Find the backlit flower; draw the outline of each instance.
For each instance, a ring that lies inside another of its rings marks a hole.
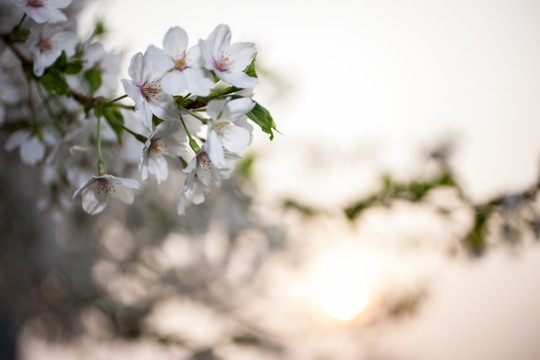
[[[252,110],[255,104],[250,98],[242,98],[234,99],[229,98],[210,101],[207,106],[207,113],[211,118],[209,125],[206,146],[210,158],[215,165],[221,168],[226,165],[225,156],[225,150],[233,154],[238,154],[247,148],[251,140],[250,130],[238,125],[237,120],[241,119],[246,113]]]
[[[139,171],[143,180],[147,179],[149,174],[153,174],[156,178],[157,182],[160,183],[168,178],[168,168],[166,156],[173,157],[178,157],[184,155],[186,151],[185,145],[186,139],[186,134],[181,123],[178,121],[176,122],[166,121],[159,124],[156,129],[148,138],[145,144],[139,165]]]
[[[42,76],[45,69],[53,64],[57,58],[61,55],[62,51],[65,51],[67,57],[72,57],[75,53],[75,48],[77,44],[77,38],[75,34],[68,31],[64,31],[64,28],[58,25],[44,24],[46,25],[32,27],[29,38],[25,44],[33,54],[33,69],[36,76]]]
[[[134,199],[134,194],[133,189],[137,189],[141,186],[138,182],[132,179],[117,177],[111,175],[106,174],[99,176],[94,176],[82,184],[75,192],[72,198],[74,198],[81,193],[82,199],[82,206],[85,212],[94,215],[99,213],[104,210],[107,204],[109,197],[115,198],[127,204],[131,204]]]
[[[210,72],[202,67],[202,60],[200,54],[199,47],[196,45],[187,50],[188,42],[188,35],[181,27],[172,27],[166,34],[163,41],[163,50],[151,45],[147,51],[148,60],[153,68],[157,71],[164,73],[162,80],[162,85],[165,92],[172,94],[180,94],[187,90],[190,93],[199,96],[208,96],[210,93],[210,89],[214,84],[214,80]]]
[[[176,110],[172,96],[163,92],[160,75],[152,71],[151,67],[148,65],[144,55],[139,52],[132,57],[128,70],[131,80],[125,79],[121,80],[127,95],[135,101],[135,110],[140,119],[147,128],[153,130],[152,116],[154,115],[163,120],[178,120],[179,118],[176,114]]]
[[[244,72],[244,71],[252,62],[256,54],[256,50],[253,43],[239,42],[231,44],[231,31],[227,25],[221,24],[210,34],[207,40],[200,40],[199,43],[201,54],[206,68],[213,71],[222,80],[227,83],[239,88],[253,88],[258,82],[257,78],[251,77]]]
[[[71,2],[71,0],[12,0],[14,4],[23,9],[24,12],[37,23],[56,22],[66,21],[67,19],[66,15],[59,10],[68,6]]]

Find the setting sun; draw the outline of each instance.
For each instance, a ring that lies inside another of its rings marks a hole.
[[[358,265],[351,261],[340,257],[336,257],[323,263],[319,270],[318,280],[319,302],[324,313],[333,318],[339,320],[350,320],[357,316],[365,307],[368,301],[368,292],[365,277]]]

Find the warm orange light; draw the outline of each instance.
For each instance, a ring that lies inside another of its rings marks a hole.
[[[319,299],[321,307],[325,314],[335,319],[342,320],[350,320],[357,316],[365,307],[368,301],[368,293],[366,283],[358,266],[343,258],[337,257],[323,263],[320,267],[318,277]]]

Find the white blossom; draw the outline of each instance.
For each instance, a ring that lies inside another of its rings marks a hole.
[[[188,203],[199,204],[205,200],[205,196],[216,186],[219,185],[221,179],[219,169],[214,166],[203,146],[203,148],[183,171],[188,175],[183,189],[180,195],[177,206],[177,211],[179,215],[184,215],[186,206]]]
[[[220,79],[229,84],[239,88],[253,88],[258,82],[257,78],[251,77],[244,72],[244,71],[252,62],[256,54],[256,50],[253,43],[239,42],[231,44],[231,33],[230,28],[226,25],[220,24],[212,31],[207,40],[200,40],[199,43],[201,54],[206,68],[213,71]]]
[[[71,0],[12,0],[13,3],[20,8],[31,18],[37,23],[44,23],[49,22],[54,23],[68,20],[65,14],[59,10],[67,7],[71,2]]]
[[[186,134],[183,129],[182,125],[179,121],[175,122],[166,121],[159,124],[154,131],[148,138],[145,144],[139,165],[139,171],[143,180],[147,179],[149,174],[153,174],[156,178],[158,184],[167,179],[168,175],[168,168],[166,156],[173,157],[183,156],[186,152],[185,141],[186,143]]]
[[[241,124],[238,120],[244,117],[246,113],[252,110],[255,105],[254,101],[249,98],[242,97],[234,99],[228,98],[224,99],[212,100],[207,104],[207,113],[211,119],[208,129],[207,140],[206,145],[209,156],[213,163],[220,168],[225,166],[225,150],[233,154],[238,154],[247,148],[251,140],[250,130],[237,124]]]
[[[198,44],[187,50],[188,44],[188,35],[181,27],[173,27],[168,30],[163,40],[163,50],[151,45],[147,50],[148,60],[153,68],[157,71],[163,73],[162,84],[164,91],[171,94],[180,94],[187,90],[190,93],[199,96],[208,96],[210,93],[210,89],[214,84],[214,80],[211,73],[202,67],[202,60]]]
[[[153,129],[152,114],[164,120],[178,120],[178,118],[172,96],[163,92],[160,75],[152,70],[152,68],[148,65],[144,55],[139,52],[132,57],[128,70],[131,80],[125,79],[121,80],[127,95],[135,101],[135,110],[140,119],[149,130]]]
[[[51,132],[41,132],[42,139],[35,133],[29,130],[20,130],[13,133],[8,139],[5,145],[6,151],[11,151],[18,147],[20,151],[21,160],[27,165],[34,166],[44,158],[45,152],[45,143],[52,144],[56,141]]]
[[[57,58],[61,55],[62,51],[65,51],[67,57],[71,57],[75,54],[75,50],[77,43],[77,39],[74,33],[64,30],[63,26],[49,24],[32,26],[29,38],[25,44],[31,52],[33,56],[33,69],[36,76],[42,76],[45,69],[53,64]]]
[[[141,186],[137,181],[132,179],[113,176],[108,174],[98,176],[94,176],[82,184],[75,192],[72,197],[73,199],[80,193],[82,197],[82,206],[84,211],[92,215],[98,214],[104,210],[107,204],[109,196],[115,198],[127,204],[131,204],[134,199],[134,194],[133,189],[137,189]]]

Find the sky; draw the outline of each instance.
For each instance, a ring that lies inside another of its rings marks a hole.
[[[259,65],[276,76],[283,86],[264,79],[255,94],[264,103],[272,100],[270,108],[282,133],[271,146],[288,149],[292,144],[314,143],[336,149],[353,149],[357,146],[377,147],[381,162],[396,171],[409,166],[412,154],[440,139],[451,138],[458,144],[454,161],[462,181],[470,190],[471,195],[480,199],[496,193],[526,186],[537,177],[540,149],[540,107],[537,100],[540,95],[540,51],[538,18],[540,3],[533,1],[419,1],[320,1],[316,0],[274,1],[187,2],[172,0],[153,2],[116,0],[104,2],[97,0],[92,14],[100,13],[94,9],[109,9],[103,15],[111,31],[111,47],[125,51],[126,58],[138,51],[144,51],[149,44],[161,45],[162,37],[170,26],[181,26],[188,32],[192,44],[200,38],[205,38],[218,23],[227,23],[233,31],[233,41],[251,41],[257,45]]]
[[[453,139],[457,148],[451,161],[470,196],[478,200],[506,191],[518,191],[532,184],[538,176],[540,147],[540,2],[519,0],[395,1],[297,0],[249,1],[245,0],[188,2],[176,0],[145,1],[139,0],[95,0],[82,20],[89,22],[99,13],[111,30],[108,47],[125,52],[127,58],[151,44],[160,45],[164,34],[171,26],[181,26],[188,32],[191,44],[207,35],[220,23],[227,23],[233,31],[233,41],[254,41],[258,50],[258,66],[273,76],[263,76],[254,96],[272,112],[280,132],[271,143],[263,133],[255,137],[255,147],[262,155],[261,182],[269,197],[292,195],[310,203],[329,207],[342,205],[362,188],[370,188],[381,171],[406,176],[418,170],[418,153],[444,139]],[[416,321],[399,326],[379,341],[381,348],[394,349],[390,355],[400,359],[535,359],[540,357],[540,350],[536,340],[540,334],[540,288],[536,275],[540,269],[540,251],[534,246],[517,259],[501,253],[473,265],[441,263],[433,297]]]

